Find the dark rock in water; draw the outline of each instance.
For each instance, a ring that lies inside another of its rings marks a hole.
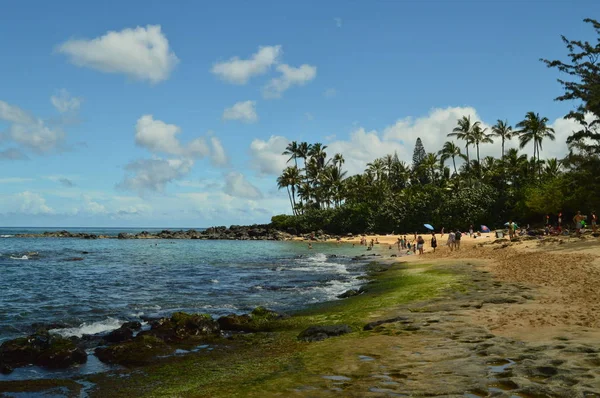
[[[133,330],[123,326],[118,329],[112,331],[107,335],[104,338],[105,341],[111,343],[118,343],[133,339]]]
[[[46,332],[40,332],[29,336],[7,341],[0,346],[0,363],[12,367],[17,367],[32,364],[48,368],[64,368],[76,364],[86,363],[87,359],[87,354],[72,341],[63,337],[50,335]]]
[[[139,366],[149,364],[156,356],[165,355],[171,352],[170,347],[166,345],[164,341],[154,336],[139,334],[134,340],[107,347],[99,347],[95,349],[95,354],[100,361],[107,363],[118,364],[126,366]]]
[[[141,332],[140,335],[151,335],[161,339],[167,342],[187,339],[191,337],[217,335],[220,331],[219,325],[210,315],[204,314],[189,314],[182,312],[176,312],[169,318],[162,318],[151,323],[151,330],[146,332]]]
[[[276,319],[282,319],[289,318],[289,315],[283,313],[279,313],[275,311],[274,311],[261,306],[257,307],[252,311],[250,315],[251,315],[253,319],[259,318],[263,318],[271,320]]]
[[[0,374],[8,375],[9,374],[13,372],[14,370],[12,367],[6,364],[0,363]]]
[[[87,251],[82,251],[81,254],[89,254],[89,252]]]
[[[127,328],[133,330],[137,330],[141,329],[142,326],[140,322],[136,321],[129,321],[131,322],[127,322],[122,325],[121,328]]]
[[[130,238],[130,234],[121,232],[121,233],[118,234],[117,238],[120,239],[128,239]]]
[[[321,341],[330,337],[339,336],[348,333],[352,332],[351,328],[347,325],[343,324],[344,325],[317,326],[312,326],[308,328],[303,331],[298,335],[298,339],[310,342]]]
[[[82,261],[85,259],[81,257],[70,257],[72,258],[68,258],[63,261]]]
[[[339,298],[346,298],[359,295],[360,293],[360,292],[354,289],[351,289],[337,296]]]
[[[270,329],[273,324],[273,321],[289,318],[289,315],[264,308],[259,306],[254,309],[250,314],[245,314],[241,315],[231,314],[221,317],[217,321],[221,329],[229,331],[250,332],[266,331]]]
[[[219,325],[222,330],[235,331],[249,332],[254,331],[250,324],[252,320],[251,316],[244,314],[243,315],[229,314],[230,315],[220,317],[217,321]]]
[[[87,360],[87,354],[83,349],[76,347],[69,339],[67,344],[55,344],[50,349],[46,350],[36,359],[35,364],[39,366],[53,369],[66,368],[74,364],[84,364]]]

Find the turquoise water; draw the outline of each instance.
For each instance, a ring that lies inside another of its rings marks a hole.
[[[65,325],[54,332],[67,336],[99,333],[117,328],[126,321],[171,314],[176,311],[209,313],[215,317],[230,313],[247,313],[259,305],[282,311],[292,311],[313,303],[336,299],[338,294],[360,285],[364,262],[352,261],[351,257],[365,253],[360,246],[325,244],[314,244],[311,251],[305,243],[291,242],[258,241],[160,240],[119,240],[115,239],[93,240],[48,238],[24,238],[4,237],[0,243],[0,342],[32,332],[32,323],[60,323]],[[14,235],[15,229],[1,229],[0,236]],[[88,233],[105,233],[97,230],[85,229]],[[121,229],[112,232],[140,232]],[[82,261],[68,261],[79,256]]]

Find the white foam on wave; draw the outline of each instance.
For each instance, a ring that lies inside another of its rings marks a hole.
[[[48,332],[60,335],[64,337],[68,337],[73,336],[81,337],[84,335],[92,335],[110,331],[117,329],[121,326],[124,322],[115,318],[110,317],[105,320],[91,323],[82,323],[79,327],[59,329],[53,329]]]
[[[303,292],[301,293],[309,295],[318,292],[324,296],[326,300],[336,300],[337,296],[351,289],[358,289],[362,284],[361,280],[358,279],[358,277],[354,277],[349,280],[341,281],[343,280],[334,280],[328,281],[325,285],[317,286]],[[316,297],[312,297],[313,301],[319,300]]]
[[[20,257],[10,256],[11,259],[20,260],[29,260],[29,257],[26,255],[24,255]]]
[[[315,254],[305,258],[297,259],[293,267],[287,269],[291,270],[309,272],[332,272],[339,274],[348,274],[349,272],[346,265],[344,264],[333,261],[327,261],[328,259],[326,255],[322,253],[315,253]]]
[[[0,235],[0,238],[9,238],[14,236],[15,235],[6,234],[2,234],[4,235]]]

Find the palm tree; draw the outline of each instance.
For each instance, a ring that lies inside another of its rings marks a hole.
[[[481,122],[477,122],[471,124],[470,116],[464,116],[457,121],[457,127],[454,128],[452,133],[447,134],[449,137],[454,136],[462,140],[467,141],[465,146],[466,150],[466,158],[467,172],[470,167],[469,147],[473,142],[473,128]]]
[[[549,119],[545,117],[540,118],[539,114],[532,112],[528,112],[523,120],[515,126],[521,129],[515,133],[519,133],[520,147],[522,150],[529,142],[533,141],[534,147],[533,158],[534,156],[534,164],[539,160],[539,153],[542,148],[542,143],[545,138],[552,140],[555,140],[554,129],[547,126]],[[541,178],[541,168],[538,164],[539,174]]]
[[[297,213],[295,199],[295,188],[300,182],[300,176],[298,168],[295,166],[291,166],[293,167],[288,167],[283,171],[282,175],[277,178],[277,183],[278,189],[286,188],[292,209],[293,214],[296,215]],[[290,187],[292,188],[290,193]]]
[[[428,153],[424,159],[421,165],[426,172],[428,173],[431,180],[435,185],[436,182],[436,168],[439,164],[440,161],[436,153]]]
[[[440,159],[442,164],[451,157],[454,169],[454,172],[457,176],[458,174],[455,161],[456,156],[461,157],[462,155],[460,148],[452,141],[448,141],[444,143],[442,149],[437,153],[442,156]]]
[[[385,164],[382,158],[378,158],[373,161],[374,162],[367,163],[367,168],[366,173],[369,174],[373,175],[375,180],[380,182],[385,174]]]
[[[547,159],[544,171],[545,175],[552,178],[557,176],[560,174],[562,166],[562,162],[560,161],[556,158],[549,158],[551,159]]]
[[[502,154],[501,159],[504,164],[505,146],[505,141],[511,139],[513,134],[512,127],[508,125],[508,121],[503,121],[498,119],[496,124],[492,128],[492,136],[501,138]]]
[[[309,148],[308,152],[308,156],[315,159],[317,163],[318,169],[320,169],[324,168],[325,164],[325,160],[327,156],[326,152],[324,151],[327,147],[327,146],[320,143],[315,143]]]
[[[287,161],[288,164],[293,158],[296,168],[297,166],[297,158],[300,157],[299,148],[298,144],[296,141],[292,141],[292,142],[288,144],[282,155],[290,155],[290,157]]]
[[[480,167],[481,165],[479,147],[480,144],[489,143],[493,143],[493,141],[490,137],[490,134],[486,134],[487,128],[482,129],[478,121],[473,126],[472,136],[472,140],[476,147],[477,153],[477,161]]]
[[[342,154],[338,153],[336,153],[333,158],[332,161],[335,167],[336,166],[337,167],[339,172],[341,173],[342,166],[345,162],[345,160]]]

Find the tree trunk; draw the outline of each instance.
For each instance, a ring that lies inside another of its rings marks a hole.
[[[455,174],[458,175],[455,162],[455,156],[452,156],[453,166],[454,166]]]
[[[295,210],[294,205],[292,201],[292,197],[290,191],[289,186],[286,186],[287,192],[288,192],[288,196],[290,201],[290,206],[291,204],[293,214],[295,215]]]

